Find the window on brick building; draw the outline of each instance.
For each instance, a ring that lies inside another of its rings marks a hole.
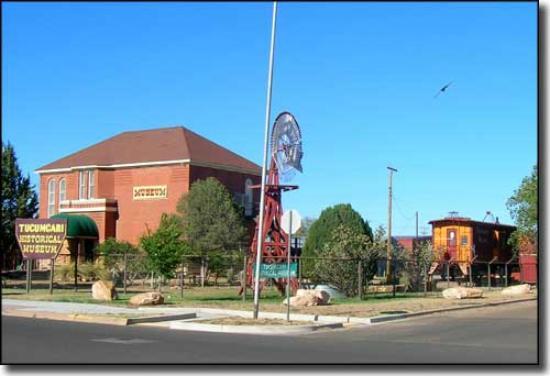
[[[66,199],[66,180],[63,178],[62,178],[59,183],[59,204],[63,201],[67,200]]]
[[[47,216],[48,218],[55,214],[56,214],[55,209],[56,182],[55,179],[50,179],[48,183],[48,197]]]
[[[253,194],[251,186],[252,186],[252,182],[251,179],[246,179],[245,184],[245,196],[244,200],[245,214],[247,216],[252,216],[253,212]]]
[[[92,170],[88,171],[88,199],[94,198],[95,196],[95,185],[94,172],[95,171]]]
[[[85,171],[80,171],[79,174],[79,199],[84,200],[82,199],[86,199],[87,190],[86,187],[86,182],[87,172]]]

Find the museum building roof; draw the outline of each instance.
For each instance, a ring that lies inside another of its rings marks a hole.
[[[261,167],[247,159],[201,136],[182,126],[163,128],[149,130],[124,132],[45,165],[36,170],[37,173],[53,172],[81,168],[116,168],[171,164],[176,163],[188,163],[207,167],[236,169],[253,174],[260,175]]]

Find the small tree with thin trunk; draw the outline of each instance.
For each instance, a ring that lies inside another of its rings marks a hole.
[[[181,216],[181,231],[194,253],[200,254],[204,258],[211,254],[214,258],[220,252],[224,253],[236,249],[246,236],[246,229],[244,225],[243,209],[234,202],[230,193],[217,179],[211,177],[204,180],[199,180],[192,184],[190,191],[181,197],[177,205],[177,211]],[[203,286],[206,272],[201,268],[202,278],[201,283]]]
[[[140,238],[140,245],[148,255],[150,268],[157,274],[166,279],[173,278],[177,267],[181,262],[183,254],[188,252],[189,247],[186,242],[182,239],[181,222],[180,218],[175,215],[168,215],[163,212],[158,229],[153,232],[149,231]],[[161,283],[159,283],[159,291],[161,288]]]

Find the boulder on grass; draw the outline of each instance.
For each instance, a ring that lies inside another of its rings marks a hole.
[[[296,295],[296,296],[290,298],[289,301],[290,306],[295,307],[304,307],[330,304],[330,295],[328,292],[321,290],[314,290],[298,289]],[[286,300],[282,303],[286,305],[287,304]]]
[[[480,298],[483,296],[483,290],[475,288],[455,287],[456,288],[450,288],[443,290],[442,294],[445,299],[459,299]]]
[[[521,285],[511,286],[506,288],[501,291],[502,296],[515,296],[527,294],[530,292],[530,285],[528,284],[523,284]]]
[[[118,295],[113,283],[109,281],[99,280],[92,285],[92,297],[94,300],[111,301],[118,298]]]
[[[129,305],[138,306],[155,305],[164,304],[164,299],[163,295],[159,292],[146,292],[148,293],[143,293],[132,296],[129,301]]]

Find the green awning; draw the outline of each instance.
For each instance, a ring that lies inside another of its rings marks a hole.
[[[68,224],[67,225],[67,238],[98,238],[98,230],[96,224],[90,217],[82,215],[73,215],[64,213],[60,213],[55,215],[50,218],[55,219],[66,219]]]

